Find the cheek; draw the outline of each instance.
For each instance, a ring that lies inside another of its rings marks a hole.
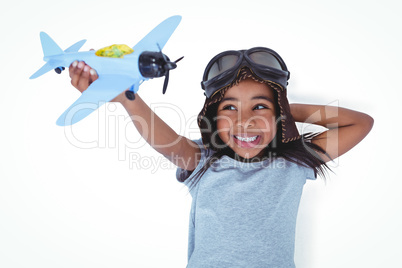
[[[233,125],[233,121],[231,117],[226,115],[219,115],[218,113],[217,120],[217,130],[221,132],[229,131],[232,127]]]
[[[277,127],[276,120],[274,116],[268,116],[270,117],[266,117],[258,121],[258,126],[265,134],[268,139],[273,139],[275,136],[277,132]]]
[[[229,141],[230,132],[231,128],[232,130],[233,122],[230,117],[226,116],[218,116],[217,122],[216,124],[218,135],[223,142],[226,143]]]
[[[221,138],[222,140],[222,136],[229,131],[226,130],[228,130],[230,125],[228,121],[227,120],[219,119],[217,121],[217,130],[218,134]]]

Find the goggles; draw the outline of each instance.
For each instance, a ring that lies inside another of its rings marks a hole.
[[[289,80],[290,75],[284,62],[280,56],[273,50],[263,47],[256,47],[248,50],[230,51],[223,52],[215,56],[208,64],[205,70],[201,84],[207,98],[209,98],[221,89],[230,84],[235,80],[239,72],[243,67],[247,67],[256,75],[263,80],[273,82],[282,86],[283,89],[286,89],[288,78]]]

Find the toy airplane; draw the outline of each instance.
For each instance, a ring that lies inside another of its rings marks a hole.
[[[83,119],[106,102],[110,101],[122,92],[129,89],[126,93],[127,98],[134,100],[134,94],[138,91],[140,84],[148,79],[158,77],[165,76],[163,91],[165,93],[169,77],[169,70],[176,68],[176,64],[181,58],[172,63],[161,51],[161,50],[181,21],[181,16],[174,16],[167,19],[161,23],[150,32],[137,44],[132,49],[125,45],[114,45],[96,51],[78,52],[86,40],[79,41],[63,51],[46,33],[41,32],[40,36],[44,57],[46,64],[30,77],[30,79],[36,78],[54,69],[59,74],[74,61],[83,61],[97,71],[99,78],[90,85],[82,94],[58,119],[56,124],[62,126],[71,125]]]

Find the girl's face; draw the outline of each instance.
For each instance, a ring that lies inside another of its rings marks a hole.
[[[227,145],[238,155],[247,159],[257,156],[262,156],[264,150],[267,146],[274,138],[277,132],[276,119],[276,114],[274,102],[274,95],[273,91],[268,85],[259,83],[249,79],[242,81],[237,85],[229,89],[224,96],[218,107],[217,116],[217,128],[219,136],[223,142]]]

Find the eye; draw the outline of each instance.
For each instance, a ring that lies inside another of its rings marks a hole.
[[[222,110],[236,110],[236,108],[232,105],[227,105],[223,107]]]
[[[266,106],[261,104],[259,104],[255,106],[253,110],[270,109]]]

